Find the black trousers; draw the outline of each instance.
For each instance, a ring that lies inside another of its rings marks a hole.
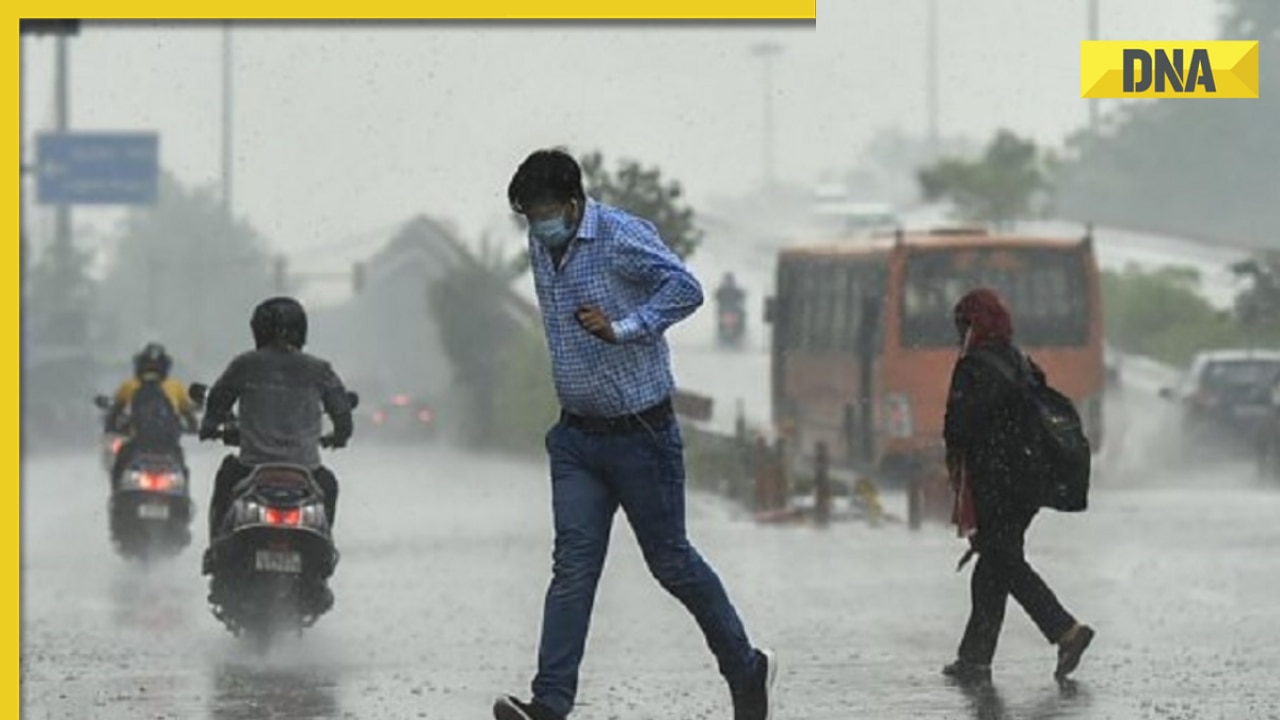
[[[209,538],[212,543],[218,525],[232,503],[234,486],[248,476],[253,470],[252,466],[241,463],[235,455],[226,455],[223,460],[216,475],[209,511]],[[324,505],[330,528],[335,525],[337,499],[339,490],[336,476],[328,469],[322,466],[312,470],[312,474],[324,495]]]
[[[994,656],[1004,619],[1007,600],[1010,595],[1018,602],[1050,643],[1054,643],[1076,624],[1076,620],[1062,605],[1052,591],[1026,560],[1024,550],[1024,537],[1036,510],[1000,508],[1001,512],[984,512],[979,504],[979,526],[976,544],[979,554],[971,578],[971,612],[958,652],[958,659],[977,664],[990,664]]]

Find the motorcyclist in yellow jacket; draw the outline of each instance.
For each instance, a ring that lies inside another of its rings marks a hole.
[[[197,426],[196,407],[189,396],[185,385],[168,376],[173,361],[160,343],[148,343],[134,358],[134,377],[127,379],[118,388],[104,422],[104,432],[125,434],[126,440],[117,455],[111,476],[113,485],[133,454],[139,451],[176,453],[181,459],[182,453],[179,440],[183,431],[194,432]]]

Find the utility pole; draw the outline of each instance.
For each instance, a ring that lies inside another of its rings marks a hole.
[[[764,189],[771,192],[776,186],[774,155],[773,79],[773,60],[781,53],[782,48],[776,44],[767,42],[754,45],[750,52],[763,60],[763,93],[764,91],[762,144],[763,154],[763,175]]]
[[[938,11],[937,0],[928,0],[928,13],[927,24],[928,28],[927,49],[927,101],[928,139],[931,157],[930,162],[937,162],[940,151],[939,143],[938,70]]]
[[[147,293],[147,334],[154,337],[159,337],[158,314],[158,290],[157,286],[160,276],[160,264],[154,252],[148,254],[146,262],[148,271],[146,287]]]
[[[30,247],[27,236],[25,178],[33,169],[25,163],[25,52],[23,39],[27,35],[54,35],[56,39],[56,76],[55,94],[58,132],[65,132],[69,124],[69,88],[67,63],[68,37],[79,34],[80,21],[76,19],[48,20],[20,20],[19,117],[20,166],[19,190],[20,241],[20,363],[25,365],[27,340],[33,336],[26,318],[30,311],[23,312],[30,262]],[[87,334],[83,303],[73,294],[76,271],[75,256],[71,243],[71,228],[70,208],[63,205],[57,208],[55,241],[50,257],[53,270],[47,279],[51,283],[64,283],[60,293],[50,293],[49,298],[61,294],[48,315],[48,334],[39,341],[63,347],[77,345],[83,351]],[[66,394],[77,394],[73,381],[56,392],[46,394],[45,400],[60,403],[67,401]],[[25,403],[28,393],[20,393],[19,412],[23,421],[19,430],[19,443],[22,448],[27,437]],[[43,424],[36,432],[61,434],[66,428]]]
[[[228,231],[233,231],[234,224],[232,127],[233,109],[232,74],[232,41],[230,20],[224,20],[222,27],[221,50],[221,116],[220,120],[221,138],[221,199],[224,218]],[[196,319],[194,331],[195,355],[201,358],[206,357],[206,346],[209,342],[206,311],[202,302],[197,302],[193,310]],[[196,266],[191,268],[197,296],[203,298],[206,293],[206,277],[205,245],[199,243],[196,250],[197,258]]]
[[[1090,40],[1095,41],[1099,40],[1099,23],[1098,0],[1088,0],[1088,30]],[[1097,97],[1088,100],[1090,134],[1096,138],[1099,128],[1099,110]]]
[[[19,128],[20,142],[20,252],[20,288],[25,286],[24,279],[29,259],[26,229],[25,178],[32,170],[25,162],[25,107],[24,98],[25,66],[24,37],[29,34],[39,36],[51,34],[57,38],[57,93],[59,131],[65,131],[69,123],[67,70],[66,65],[66,39],[79,33],[80,19],[21,19],[20,24]],[[69,215],[65,223],[69,228],[70,222]]]
[[[51,252],[56,282],[70,284],[73,275],[74,251],[71,233],[72,216],[71,207],[65,203],[55,206],[55,235]],[[57,35],[55,39],[56,62],[55,67],[55,128],[58,133],[67,133],[70,124],[69,95],[68,38],[64,35]],[[72,287],[63,287],[63,303],[59,313],[52,318],[52,334],[60,340],[59,345],[74,343],[75,330],[70,326],[73,301],[70,291]]]
[[[232,148],[232,41],[230,20],[226,20],[223,26],[222,58],[223,62],[222,75],[222,195],[224,209],[229,220],[233,217],[232,192],[233,157]]]
[[[288,282],[287,259],[284,255],[277,255],[274,261],[273,283],[276,293],[282,295],[287,293],[288,287]]]

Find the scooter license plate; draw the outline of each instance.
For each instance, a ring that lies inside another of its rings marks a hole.
[[[257,550],[255,557],[255,567],[256,571],[296,574],[301,573],[302,567],[301,554],[296,551],[263,550]]]
[[[137,506],[137,514],[140,519],[155,520],[168,520],[170,510],[168,504],[158,503],[144,503]]]

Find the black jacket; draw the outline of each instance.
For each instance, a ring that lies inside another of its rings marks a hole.
[[[972,484],[980,529],[1005,516],[1022,515],[1035,510],[1035,504],[1026,499],[1022,490],[1027,487],[1031,466],[1027,460],[1025,427],[1028,417],[1028,402],[1023,392],[990,361],[981,357],[981,352],[996,355],[1014,368],[1021,367],[1037,382],[1044,382],[1044,372],[1027,358],[1027,366],[1021,366],[1023,354],[1013,344],[982,349],[978,354],[971,352],[958,360],[953,370],[945,416],[944,433],[948,456],[962,458]]]

